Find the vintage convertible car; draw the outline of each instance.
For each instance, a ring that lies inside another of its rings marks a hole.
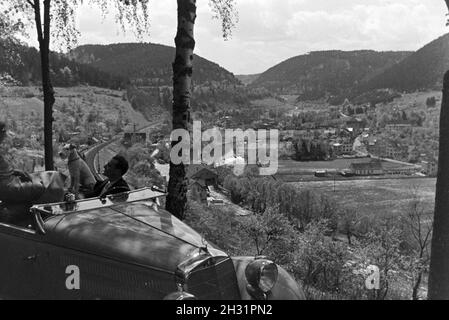
[[[166,195],[149,187],[105,198],[95,198],[77,201],[33,206],[28,212],[27,221],[14,222],[11,218],[2,222],[2,218],[18,208],[5,208],[0,209],[0,298],[49,299],[173,299],[177,300],[200,299],[303,299],[304,295],[297,283],[285,270],[263,257],[231,257],[213,245],[206,242],[197,232],[158,206],[158,199]]]

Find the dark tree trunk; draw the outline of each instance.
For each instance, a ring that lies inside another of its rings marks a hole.
[[[193,52],[195,45],[193,29],[196,17],[196,0],[178,0],[178,26],[176,38],[175,37],[176,51],[175,60],[173,64],[173,109],[172,120],[173,130],[178,129],[183,129],[188,130],[190,121],[190,99],[191,93]],[[184,219],[187,200],[187,182],[185,168],[183,163],[176,165],[170,162],[168,193],[166,204],[166,209],[180,219]],[[177,141],[172,141],[172,147],[178,143]]]
[[[446,72],[444,77],[442,101],[440,119],[439,152],[438,170],[437,179],[434,217],[433,228],[433,235],[431,245],[431,256],[429,278],[428,299],[449,299],[449,72]]]
[[[52,109],[55,101],[53,88],[51,83],[50,74],[49,54],[50,52],[49,48],[50,38],[50,12],[51,0],[44,0],[44,22],[43,26],[44,28],[42,31],[42,25],[40,13],[40,4],[39,0],[35,0],[34,3],[35,19],[40,50],[41,61],[42,83],[44,99],[44,138],[45,160],[45,170],[54,170],[53,161],[53,147],[52,126],[53,122]]]
[[[49,68],[49,63],[48,50],[41,50],[42,76],[43,85],[44,103],[44,138],[45,160],[45,170],[54,170],[53,161],[53,137],[52,133],[53,127],[53,116],[52,110],[55,100],[54,95],[54,91],[51,82]]]

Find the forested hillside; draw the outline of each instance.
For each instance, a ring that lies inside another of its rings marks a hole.
[[[50,61],[52,81],[54,86],[61,87],[73,86],[86,84],[94,86],[116,89],[125,87],[129,81],[126,77],[111,74],[97,69],[92,66],[77,63],[76,61],[67,59],[64,55],[53,52],[50,55]],[[1,40],[0,43],[0,74],[9,75],[21,85],[31,85],[41,83],[40,58],[37,48],[27,46],[14,41]],[[4,58],[8,55],[9,59]]]
[[[412,91],[424,89],[435,88],[441,89],[444,72],[449,69],[449,33],[428,44],[399,63],[377,76],[361,87],[361,90],[385,88],[390,88],[402,91]]]
[[[325,96],[329,94],[338,95],[343,91],[353,87],[360,83],[368,80],[401,61],[411,53],[409,52],[379,52],[367,50],[359,51],[334,51],[327,51],[313,52],[291,58],[271,68],[259,76],[250,86],[255,87],[262,87],[274,92],[285,94],[300,94],[303,99],[317,99]]]
[[[175,54],[175,48],[158,44],[144,43],[119,43],[121,44],[101,45],[84,45],[77,48],[70,52],[69,56],[76,61],[80,63],[88,64],[101,70],[115,75],[129,78],[135,84],[139,86],[172,86],[172,65]],[[195,84],[207,85],[215,82],[224,85],[235,85],[240,84],[239,80],[234,75],[217,64],[196,55],[194,57],[194,65],[193,80]]]

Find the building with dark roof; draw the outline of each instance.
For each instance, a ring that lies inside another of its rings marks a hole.
[[[378,175],[383,175],[385,171],[384,170],[380,161],[376,160],[372,160],[368,162],[355,163],[351,163],[350,168],[351,172],[355,175],[361,176]]]
[[[208,187],[205,185],[203,181],[192,181],[194,182],[190,183],[189,188],[191,196],[195,201],[200,202],[206,203],[207,202],[207,198],[209,191]]]
[[[365,128],[366,124],[366,120],[362,119],[355,118],[351,118],[348,120],[346,120],[346,126],[349,128],[353,128],[354,131],[362,130]]]
[[[412,122],[408,120],[400,120],[396,121],[391,121],[386,124],[385,128],[390,131],[393,130],[397,131],[412,127]]]
[[[213,186],[217,184],[218,179],[218,175],[213,169],[208,167],[208,166],[202,164],[200,165],[189,165],[187,170],[187,174],[186,175],[189,179],[197,181],[201,181],[203,185],[209,186]]]

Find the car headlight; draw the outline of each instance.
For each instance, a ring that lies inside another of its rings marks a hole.
[[[269,260],[265,259],[259,259],[252,262],[246,267],[245,271],[245,275],[249,285],[252,287],[249,289],[249,293],[254,296],[256,292],[253,290],[260,290],[263,297],[273,288],[276,283],[278,276],[278,270],[277,265],[273,262]],[[256,294],[258,299],[262,295]]]

